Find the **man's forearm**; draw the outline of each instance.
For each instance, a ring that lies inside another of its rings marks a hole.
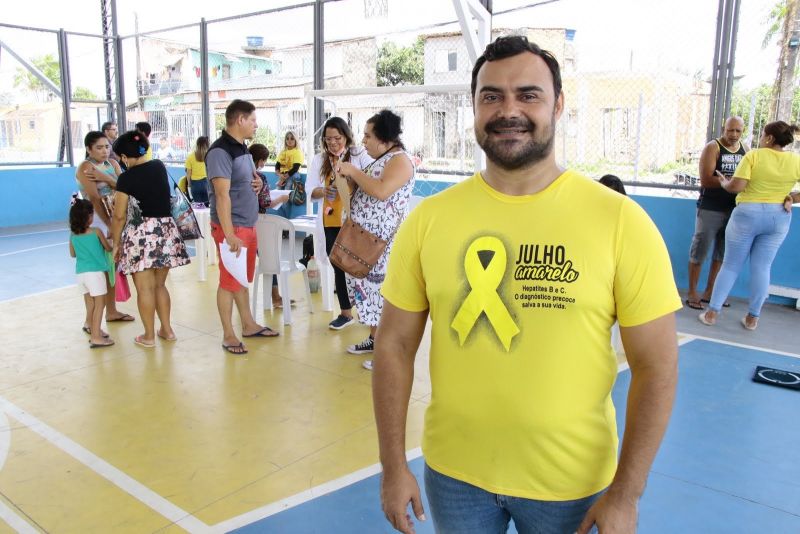
[[[375,373],[373,377],[373,400],[379,440],[380,458],[384,471],[393,471],[406,466],[405,447],[405,435],[408,406],[413,380],[413,359],[402,358],[390,356],[381,358],[381,364],[375,366]],[[380,355],[380,350],[376,346],[376,360]],[[393,346],[391,350],[397,350]]]
[[[231,203],[230,196],[226,194],[221,195],[217,192],[216,197],[216,208],[217,216],[220,222],[224,235],[234,235],[234,228],[231,215]]]
[[[666,429],[673,405],[677,380],[677,366],[669,368],[655,367],[637,370],[632,376],[627,403],[626,425],[618,468],[609,490],[637,499],[643,492],[650,469]]]

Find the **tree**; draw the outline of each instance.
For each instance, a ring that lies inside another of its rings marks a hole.
[[[781,48],[776,79],[773,88],[769,112],[769,116],[777,120],[791,121],[792,104],[794,93],[795,75],[800,49],[800,28],[797,23],[798,10],[800,6],[800,0],[781,0],[773,7],[768,19],[771,24],[762,43],[765,47],[776,33],[778,27],[782,27],[780,42]]]
[[[73,99],[84,100],[98,100],[98,96],[89,89],[84,87],[79,86],[74,89],[72,97]]]
[[[31,59],[31,63],[59,88],[61,81],[59,63],[55,56],[51,54],[48,54]],[[17,72],[14,78],[14,87],[23,87],[41,96],[49,92],[41,80],[28,70],[21,67],[17,67]]]
[[[398,47],[394,42],[386,42],[382,44],[379,50],[377,64],[377,86],[416,85],[424,84],[424,41],[420,36],[412,46],[404,47]]]

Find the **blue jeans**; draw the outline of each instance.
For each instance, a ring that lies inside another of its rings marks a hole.
[[[200,203],[209,204],[208,189],[209,185],[207,177],[200,180],[189,180],[191,196],[193,202]]]
[[[758,317],[764,302],[768,296],[771,265],[788,232],[791,221],[791,214],[785,211],[782,204],[764,203],[741,203],[734,210],[726,229],[725,252],[723,264],[715,283],[709,309],[718,313],[727,298],[748,256],[750,257],[750,284],[748,313],[754,317]]]
[[[425,487],[436,534],[501,534],[507,532],[509,522],[512,518],[519,534],[571,534],[575,532],[589,509],[602,492],[581,499],[566,501],[541,501],[494,494],[467,483],[451,478],[432,469],[426,464],[424,473]],[[590,532],[597,532],[595,526]]]

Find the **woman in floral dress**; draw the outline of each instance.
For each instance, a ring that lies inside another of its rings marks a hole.
[[[360,343],[348,347],[347,351],[352,354],[365,354],[373,352],[375,335],[383,307],[383,299],[380,289],[385,277],[388,259],[397,229],[408,213],[409,201],[412,194],[415,180],[415,167],[401,140],[401,117],[388,110],[383,110],[367,121],[362,142],[368,153],[375,161],[363,171],[350,163],[340,162],[337,171],[348,178],[356,189],[351,198],[351,219],[369,231],[389,242],[380,258],[365,278],[360,279],[347,275],[348,294],[352,296],[360,322],[370,326],[370,336]],[[365,368],[372,370],[372,359],[363,363]]]
[[[118,177],[112,225],[114,256],[124,274],[132,274],[137,293],[137,303],[145,332],[133,338],[136,344],[148,348],[155,347],[155,335],[167,341],[174,341],[176,337],[170,322],[171,300],[165,284],[170,268],[190,263],[187,252],[171,213],[169,178],[165,167],[160,160],[147,160],[146,155],[149,144],[147,138],[141,132],[127,132],[116,139],[113,149],[128,169]],[[156,333],[154,323],[156,313],[159,317],[160,327]]]

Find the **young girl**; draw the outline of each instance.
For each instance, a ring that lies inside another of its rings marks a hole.
[[[71,234],[69,247],[71,256],[76,258],[76,270],[78,286],[83,293],[88,319],[90,316],[90,324],[84,324],[83,330],[90,335],[90,348],[111,346],[115,343],[101,328],[107,290],[108,262],[105,252],[110,251],[111,247],[102,232],[97,227],[91,227],[94,216],[93,203],[86,199],[79,199],[75,194],[69,214]]]

